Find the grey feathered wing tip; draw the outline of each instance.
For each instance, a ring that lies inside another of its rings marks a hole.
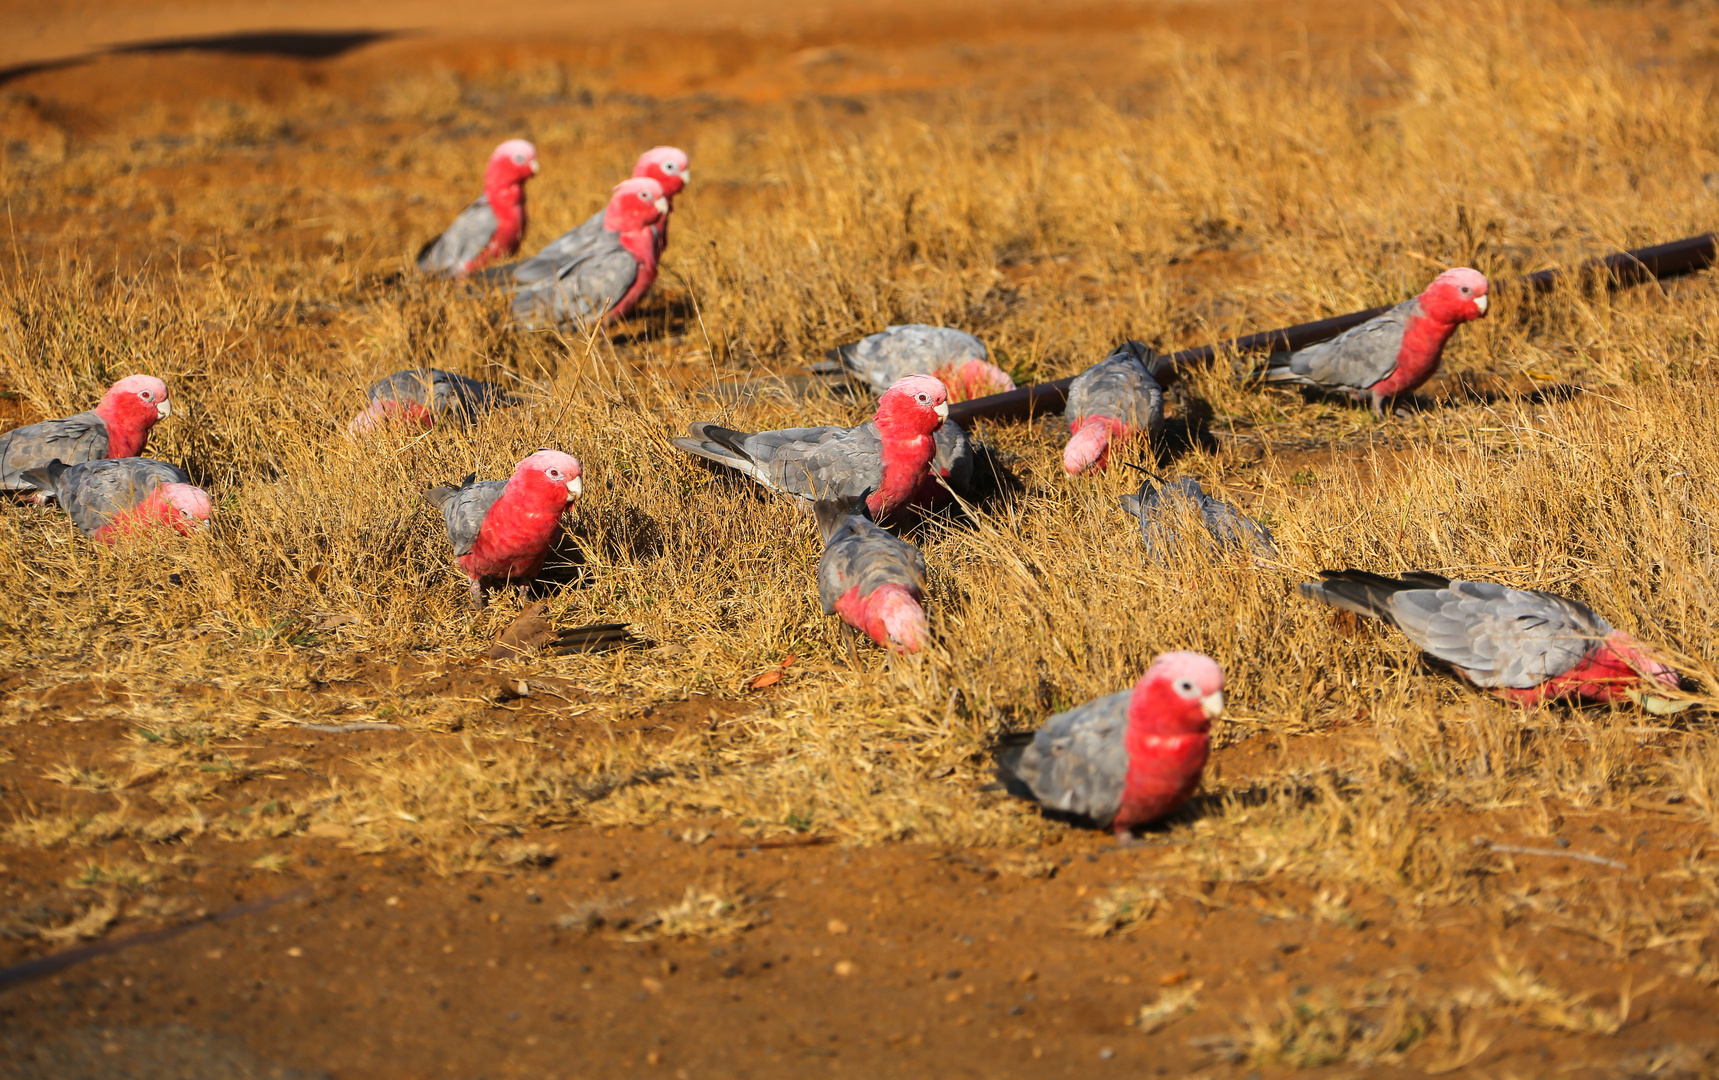
[[[27,470],[19,474],[19,479],[37,492],[53,495],[57,490],[57,480],[70,467],[57,458],[40,467]]]
[[[1389,608],[1389,599],[1397,593],[1407,590],[1441,589],[1449,585],[1449,579],[1424,571],[1412,571],[1399,578],[1392,578],[1353,568],[1342,570],[1320,570],[1323,581],[1303,583],[1299,588],[1304,596],[1356,614],[1379,618],[1394,624],[1395,620]]]
[[[443,485],[428,489],[423,492],[423,496],[434,508],[441,509],[448,500],[453,497],[462,489],[474,484],[478,475],[474,472],[469,474],[456,486]]]

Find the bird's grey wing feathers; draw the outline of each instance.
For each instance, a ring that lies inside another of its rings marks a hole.
[[[529,285],[558,277],[564,268],[595,247],[603,239],[605,210],[600,209],[579,225],[553,240],[533,256],[506,268],[497,268],[502,272],[495,275],[496,280],[509,281],[522,285]]]
[[[15,429],[0,436],[0,490],[17,490],[29,486],[20,478],[23,471],[44,466],[57,458],[68,466],[105,457],[108,446],[108,432],[104,421],[92,410],[64,419],[51,420]]]
[[[457,272],[459,268],[481,253],[488,245],[499,223],[485,195],[481,195],[454,219],[454,221],[442,234],[425,245],[420,251],[417,258],[418,269],[426,273],[446,276]]]
[[[633,255],[620,245],[617,234],[605,232],[605,242],[597,244],[565,265],[557,275],[520,290],[513,301],[513,313],[520,322],[531,327],[582,321],[598,317],[611,310],[624,298],[637,279],[640,265]]]
[[[886,584],[898,584],[906,587],[916,599],[923,599],[925,567],[923,555],[914,546],[899,539],[859,514],[848,514],[838,519],[820,560],[818,571],[819,595],[826,614],[834,612],[836,601],[851,589],[858,587],[860,596],[867,596]]]
[[[485,515],[506,489],[506,481],[491,481],[477,482],[473,473],[457,488],[435,488],[425,493],[425,497],[442,511],[448,535],[456,557],[467,555],[475,543]]]
[[[975,454],[970,440],[964,429],[953,421],[945,419],[933,435],[935,445],[932,466],[948,483],[955,492],[965,497],[971,492],[972,475],[975,464]]]
[[[1157,435],[1163,428],[1163,391],[1131,342],[1082,372],[1071,384],[1065,408],[1065,417],[1071,424],[1086,416],[1106,416],[1122,421],[1135,430]]]
[[[1478,685],[1489,688],[1530,688],[1565,672],[1581,661],[1612,629],[1609,624],[1580,602],[1543,592],[1512,589],[1495,583],[1454,581],[1441,590],[1417,589],[1396,592],[1388,601],[1396,622],[1406,635],[1428,653],[1461,669]]]
[[[831,350],[827,354],[839,367],[881,393],[896,381],[908,375],[933,373],[941,368],[971,360],[986,361],[988,353],[982,341],[965,331],[922,324],[891,325],[883,331]]]
[[[111,522],[115,516],[142,503],[156,487],[166,483],[190,484],[190,477],[182,470],[170,464],[142,457],[94,460],[57,470],[43,470],[54,472],[55,495],[74,523],[85,535],[89,535]]]
[[[1365,389],[1385,378],[1394,370],[1407,323],[1418,309],[1418,299],[1409,299],[1383,314],[1329,340],[1289,353],[1274,354],[1269,360],[1263,378],[1267,381],[1288,381],[1329,388]]]
[[[1020,756],[1013,772],[1030,788],[1040,803],[1049,808],[1088,817],[1101,824],[1108,824],[1118,811],[1129,762],[1123,740],[1131,691],[1125,690],[1092,701],[1049,718]]]
[[[747,437],[742,448],[767,474],[769,485],[807,499],[852,499],[882,485],[882,442],[875,425],[869,422],[853,428],[811,428],[758,433]]]

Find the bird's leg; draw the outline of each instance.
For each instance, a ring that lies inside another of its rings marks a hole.
[[[1120,826],[1113,829],[1118,849],[1128,849],[1133,847],[1135,843],[1132,827]]]
[[[1374,393],[1370,395],[1372,410],[1379,419],[1384,419],[1386,415],[1383,406],[1384,396]]]
[[[527,583],[516,586],[519,603],[522,609],[528,605],[530,601],[530,583]]]
[[[850,666],[856,672],[860,670],[860,664],[855,645],[855,632],[846,622],[840,623]]]
[[[481,612],[486,607],[487,598],[480,580],[473,579],[469,587],[471,600],[475,609]]]

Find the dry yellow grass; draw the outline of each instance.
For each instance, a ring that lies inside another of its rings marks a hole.
[[[185,543],[92,547],[55,511],[12,506],[0,518],[0,571],[13,586],[0,618],[0,663],[21,674],[0,724],[29,719],[46,692],[71,679],[112,687],[89,710],[125,718],[140,734],[123,761],[68,761],[53,780],[115,796],[111,811],[80,816],[12,809],[5,838],[20,845],[319,834],[366,851],[414,850],[447,873],[514,857],[492,842],[510,828],[725,817],[747,830],[1010,846],[1055,839],[1061,828],[982,788],[991,738],[1128,683],[1160,649],[1201,649],[1224,665],[1233,719],[1220,738],[1305,735],[1365,721],[1321,763],[1213,783],[1198,813],[1177,821],[1162,869],[1196,882],[1291,876],[1379,891],[1414,907],[1473,902],[1617,941],[1620,952],[1665,948],[1696,978],[1717,977],[1686,931],[1710,925],[1719,870],[1693,857],[1654,901],[1602,897],[1585,877],[1571,906],[1487,892],[1474,836],[1492,815],[1532,835],[1564,813],[1618,810],[1681,793],[1676,813],[1715,824],[1719,748],[1704,712],[1666,724],[1628,709],[1513,709],[1425,669],[1399,635],[1343,632],[1292,590],[1318,567],[1423,568],[1570,593],[1676,658],[1705,701],[1719,694],[1715,364],[1719,296],[1710,277],[1622,294],[1509,295],[1446,351],[1448,368],[1584,385],[1573,400],[1460,402],[1381,423],[1359,410],[1245,389],[1224,369],[1196,375],[1181,409],[1211,408],[1216,444],[1177,463],[1271,515],[1284,560],[1270,569],[1196,554],[1150,566],[1116,501],[1132,474],[1069,482],[1046,427],[981,428],[1023,486],[978,508],[972,527],[924,529],[936,647],[909,659],[867,651],[857,672],[814,597],[815,529],[793,506],[698,468],[667,445],[694,418],[753,428],[862,419],[862,405],[761,396],[721,405],[692,391],[790,368],[831,343],[901,320],[953,323],[981,333],[1020,382],[1077,371],[1125,333],[1169,347],[1399,299],[1445,266],[1469,262],[1496,276],[1709,228],[1719,126],[1710,89],[1669,68],[1637,67],[1574,30],[1551,3],[1447,4],[1367,81],[1284,57],[1240,62],[1168,36],[1143,41],[1139,63],[1162,74],[1147,106],[1125,108],[1101,94],[1030,109],[892,98],[862,115],[765,105],[700,121],[659,297],[624,336],[533,335],[503,325],[494,298],[398,275],[410,250],[468,197],[475,165],[505,130],[472,96],[534,93],[518,76],[402,76],[359,104],[309,90],[295,100],[119,115],[102,135],[72,142],[5,104],[17,142],[0,173],[0,193],[19,219],[58,221],[57,240],[20,238],[1,273],[0,350],[7,385],[41,415],[79,411],[114,377],[141,370],[169,379],[177,411],[150,446],[204,481],[220,507],[212,528]],[[369,681],[323,693],[363,663],[467,666],[512,615],[511,601],[474,616],[423,488],[473,471],[496,478],[541,444],[583,460],[587,491],[570,516],[581,581],[552,595],[557,622],[625,621],[674,650],[496,663],[507,678],[553,675],[593,696],[581,723],[601,733],[621,714],[697,694],[748,701],[735,720],[660,742],[601,736],[567,744],[492,720],[488,704]],[[335,715],[460,736],[357,759],[345,777],[242,812],[208,805],[209,770],[292,775],[293,763],[222,756],[210,741]],[[546,106],[531,121],[547,170],[532,189],[535,244],[584,216],[640,146],[628,105]],[[372,377],[427,364],[516,383],[530,400],[474,429],[353,444],[340,433]],[[1430,1022],[1395,999],[1366,1024],[1336,1002],[1257,1026],[1249,1054],[1272,1061],[1392,1061]],[[781,689],[752,699],[741,688],[794,654]],[[121,241],[59,213],[74,206],[91,221],[137,221]],[[1191,278],[1169,261],[1217,252],[1229,261]],[[1524,974],[1503,991],[1532,1012],[1540,984]],[[168,244],[193,253],[188,266],[136,255]],[[222,182],[163,190],[158,170]],[[689,893],[684,918],[729,919]]]

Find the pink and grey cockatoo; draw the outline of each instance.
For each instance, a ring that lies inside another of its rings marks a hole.
[[[581,491],[581,465],[573,456],[550,449],[541,449],[517,464],[510,480],[477,482],[475,473],[467,476],[458,487],[436,487],[425,492],[425,499],[442,512],[458,566],[468,575],[473,603],[480,609],[486,604],[486,588],[515,585],[523,594],[539,574],[561,529],[562,516]]]
[[[672,215],[674,198],[681,192],[690,178],[690,164],[687,155],[677,147],[659,146],[646,151],[636,162],[632,173],[632,177],[646,177],[656,180],[662,188],[668,206],[657,226],[656,250],[659,260],[668,243],[669,225]]]
[[[170,464],[141,457],[106,458],[68,466],[59,459],[21,474],[24,481],[37,490],[54,498],[84,535],[100,541],[112,543],[119,535],[166,524],[186,536],[212,516],[211,498],[184,471]]]
[[[1064,468],[1071,476],[1106,467],[1113,446],[1141,432],[1151,440],[1160,438],[1163,428],[1163,390],[1146,365],[1153,354],[1142,343],[1129,341],[1076,377],[1069,390],[1064,414],[1072,433],[1064,453]]]
[[[423,273],[459,279],[516,253],[527,231],[525,183],[539,172],[538,154],[532,143],[519,139],[504,141],[493,151],[485,170],[482,192],[442,234],[425,244],[417,255],[417,266]]]
[[[570,265],[588,254],[605,240],[606,207],[597,211],[576,227],[557,237],[531,257],[511,266],[499,267],[485,274],[485,278],[504,285],[531,285],[560,275]],[[659,259],[667,244],[667,225],[674,198],[683,188],[689,173],[686,155],[673,147],[658,147],[641,155],[633,170],[632,177],[654,179],[662,189],[665,206],[662,219],[655,225],[654,249]]]
[[[922,480],[919,491],[908,501],[913,507],[926,511],[934,511],[948,504],[952,498],[950,492],[963,498],[970,498],[972,493],[971,479],[976,459],[972,444],[964,428],[946,418],[933,434],[935,449],[927,474]]]
[[[1485,316],[1488,309],[1488,281],[1479,271],[1464,267],[1442,272],[1423,293],[1400,304],[1389,311],[1324,342],[1269,357],[1260,379],[1267,383],[1298,384],[1329,392],[1347,392],[1353,400],[1369,400],[1375,413],[1382,415],[1384,399],[1417,389],[1437,372],[1445,343],[1460,324]]]
[[[928,637],[924,610],[925,562],[921,552],[864,517],[857,503],[828,500],[815,503],[814,511],[826,545],[817,570],[819,595],[825,614],[836,614],[844,624],[858,630],[886,649],[908,653],[920,651]]]
[[[979,338],[960,330],[921,324],[890,325],[883,331],[827,351],[827,360],[811,366],[813,373],[848,375],[880,393],[905,375],[928,372],[949,388],[952,400],[961,400],[1014,390],[1015,384],[1008,374],[989,362],[987,348]]]
[[[158,420],[170,415],[169,393],[164,381],[152,376],[133,375],[114,383],[95,409],[70,417],[21,427],[0,435],[0,490],[18,490],[31,486],[20,478],[26,470],[41,468],[56,459],[69,466],[103,458],[136,456],[144,451],[150,430]]]
[[[1219,548],[1239,548],[1261,558],[1275,558],[1277,554],[1271,532],[1228,503],[1205,492],[1197,479],[1187,477],[1161,487],[1149,473],[1137,494],[1126,494],[1120,497],[1121,506],[1138,520],[1148,558],[1161,562],[1164,555],[1175,549],[1182,538],[1180,516],[1191,511]]]
[[[1210,657],[1190,652],[1170,652],[1159,655],[1131,690],[1118,692],[1052,716],[1039,731],[1007,738],[998,751],[998,776],[1008,790],[1056,812],[1078,815],[1113,830],[1120,843],[1128,844],[1132,830],[1173,812],[1196,792],[1209,752],[1210,723],[1223,712],[1223,672]]]
[[[1467,681],[1523,706],[1573,695],[1604,703],[1621,699],[1637,688],[1678,689],[1678,674],[1627,634],[1614,628],[1584,604],[1546,592],[1515,589],[1491,582],[1454,581],[1425,571],[1413,571],[1399,580],[1349,568],[1342,571],[1320,571],[1324,581],[1299,586],[1305,596],[1356,614],[1377,617],[1397,627],[1427,654],[1454,667]]]
[[[778,430],[750,434],[707,423],[690,424],[690,437],[672,439],[673,444],[684,451],[751,476],[765,486],[812,502],[823,500],[852,501],[863,498],[871,517],[880,520],[912,501],[920,491],[937,448],[934,435],[948,415],[946,388],[931,376],[913,375],[898,381],[883,394],[873,420],[853,428],[827,427]]]
[[[518,404],[517,398],[495,385],[438,369],[401,370],[371,385],[366,392],[370,403],[349,423],[348,432],[355,435],[367,434],[389,423],[413,429],[427,429],[438,423],[450,423],[461,426],[475,422],[492,408]]]
[[[606,325],[627,316],[648,291],[657,276],[657,242],[654,228],[669,208],[660,185],[649,178],[631,178],[616,186],[604,215],[603,232],[587,248],[556,267],[553,274],[516,290],[512,306],[515,317],[528,328],[565,323],[585,323],[600,318]]]

